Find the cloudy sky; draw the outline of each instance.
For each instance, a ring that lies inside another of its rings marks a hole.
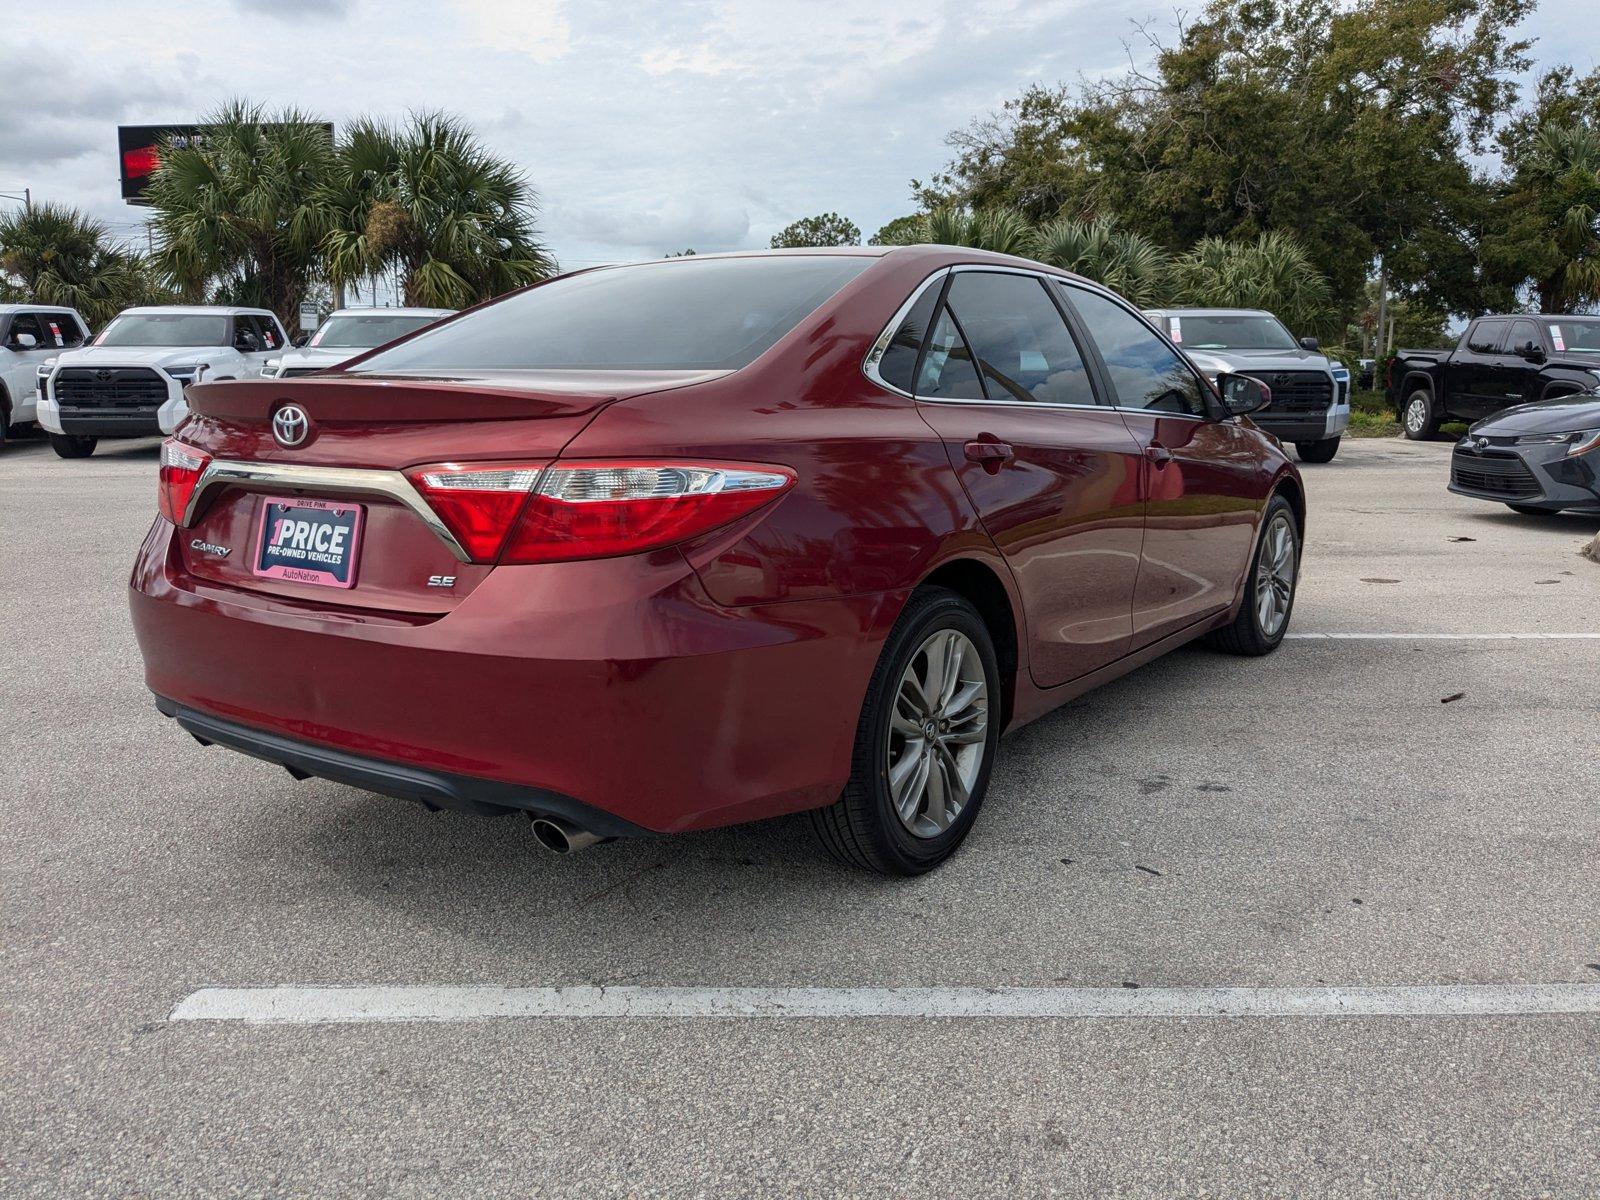
[[[357,114],[400,116],[410,109],[445,108],[469,118],[485,141],[523,166],[541,194],[543,232],[564,265],[763,245],[796,216],[837,209],[869,233],[910,208],[908,180],[933,174],[947,159],[944,136],[1036,81],[1071,81],[1121,69],[1138,20],[1170,31],[1175,8],[1162,0],[688,0],[661,4],[592,0],[77,0],[32,8],[33,18],[9,21],[0,49],[0,76],[10,84],[0,108],[0,193],[21,191],[87,208],[126,236],[141,236],[140,213],[118,199],[115,125],[190,121],[229,96],[300,107],[340,125]],[[1567,60],[1587,72],[1600,57],[1592,0],[1546,0],[1528,27],[1540,65]]]

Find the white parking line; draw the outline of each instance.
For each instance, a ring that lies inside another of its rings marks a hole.
[[[516,987],[440,986],[207,988],[190,994],[171,1012],[171,1021],[237,1021],[267,1024],[342,1024],[400,1022],[463,1022],[515,1018],[951,1018],[955,1019],[1297,1017],[1600,1015],[1600,984],[1545,984],[1367,987],[1197,988],[873,987]]]
[[[1525,640],[1538,641],[1600,640],[1600,633],[1457,633],[1393,632],[1358,633],[1288,632],[1285,639],[1313,640],[1368,640],[1391,641],[1430,640],[1469,641]]]

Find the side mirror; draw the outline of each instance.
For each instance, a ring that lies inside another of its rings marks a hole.
[[[1233,416],[1245,415],[1265,408],[1272,403],[1272,393],[1266,385],[1252,377],[1238,374],[1224,373],[1218,377],[1217,383],[1226,411]]]
[[[34,334],[23,332],[17,332],[13,339],[13,346],[19,350],[32,350],[38,346],[38,340]]]
[[[1544,350],[1533,341],[1529,340],[1516,347],[1515,352],[1521,357],[1529,361],[1536,362],[1543,361],[1545,357]]]
[[[1310,351],[1316,351],[1320,350],[1320,340],[1315,337],[1301,337],[1298,343],[1301,348]]]
[[[308,333],[300,333],[293,338],[292,345],[296,348],[302,348],[308,344],[310,336]]]

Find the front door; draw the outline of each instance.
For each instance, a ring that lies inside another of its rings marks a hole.
[[[1502,352],[1509,332],[1509,321],[1497,319],[1480,319],[1470,330],[1462,345],[1452,357],[1449,370],[1450,411],[1454,416],[1476,421],[1503,407],[1508,375]]]
[[[0,369],[4,374],[5,389],[10,399],[12,421],[19,422],[35,420],[36,411],[38,367],[61,351],[49,334],[47,325],[37,314],[23,312],[13,316],[5,336],[4,354],[0,354]]]
[[[1117,412],[1098,404],[1090,366],[1040,277],[1020,272],[958,270],[952,274],[922,354],[915,387],[920,412],[942,439],[964,488],[1010,567],[1022,599],[1032,676],[1040,687],[1066,683],[1128,653],[1132,631],[1132,607],[1143,533],[1143,504],[1140,494],[1141,450]]]
[[[1250,557],[1259,509],[1260,457],[1257,439],[1233,420],[1220,420],[1207,399],[1209,389],[1189,364],[1129,308],[1098,291],[1064,283],[1059,286],[1096,346],[1122,416],[1141,449],[1146,463],[1148,496],[1141,566],[1134,597],[1132,646],[1137,649],[1226,609],[1235,598]]]

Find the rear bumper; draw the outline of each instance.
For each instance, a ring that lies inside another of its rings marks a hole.
[[[318,777],[355,786],[374,793],[415,801],[434,809],[444,808],[481,815],[497,816],[517,812],[562,818],[603,838],[642,836],[646,830],[558,793],[506,784],[365,757],[268,733],[156,697],[156,709],[173,719],[203,745],[224,747],[282,766],[295,778]]]
[[[144,544],[131,581],[130,604],[150,690],[199,736],[296,769],[415,799],[563,813],[549,796],[582,806],[588,829],[606,817],[654,833],[737,823],[832,803],[848,776],[855,724],[880,645],[905,597],[899,593],[728,610],[713,604],[676,550],[631,558],[496,569],[444,617],[412,618],[286,600],[200,581],[181,569],[170,524],[158,518]]]

